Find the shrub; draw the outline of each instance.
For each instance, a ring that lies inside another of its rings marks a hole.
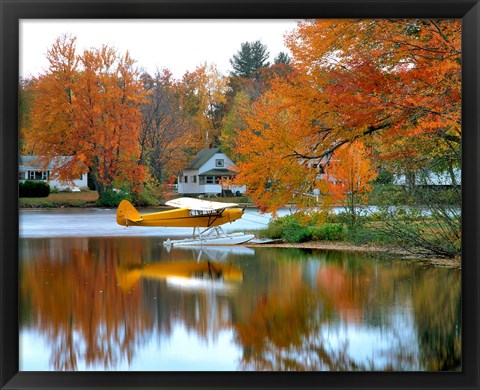
[[[309,241],[312,239],[312,233],[311,228],[300,225],[297,221],[286,225],[283,232],[282,237],[284,240],[290,243],[299,243]]]
[[[41,181],[35,181],[28,180],[19,183],[19,196],[20,198],[24,197],[25,198],[29,197],[33,198],[42,197],[47,197],[50,193],[50,187],[48,183]]]
[[[274,239],[278,239],[283,238],[283,234],[286,226],[295,221],[291,215],[287,215],[287,216],[275,218],[269,223],[267,228],[263,230],[260,234],[262,237],[266,237]]]
[[[300,216],[296,215],[288,215],[277,218],[270,222],[267,228],[263,230],[260,234],[261,237],[266,237],[274,239],[282,239],[291,243],[299,243],[311,240],[312,238],[312,232],[310,227],[303,224],[299,221]]]
[[[369,195],[369,199],[368,203],[371,205],[385,206],[400,205],[405,205],[412,204],[412,199],[406,191],[402,187],[402,186],[390,184],[379,184],[374,185],[374,189]]]
[[[318,227],[311,228],[312,239],[317,240],[337,241],[342,240],[346,237],[346,233],[344,228],[342,224],[336,223],[326,223]]]
[[[117,207],[122,200],[126,199],[130,201],[132,201],[132,197],[128,194],[124,192],[120,191],[120,193],[110,189],[105,191],[97,201],[97,205],[104,207]]]
[[[135,205],[139,207],[156,206],[160,204],[160,202],[152,193],[149,189],[145,188],[143,188],[142,192],[139,194],[135,194],[132,196],[132,200]]]
[[[370,243],[383,244],[389,244],[398,243],[398,240],[392,235],[377,229],[373,227],[361,226],[357,226],[352,228],[348,229],[347,240],[353,243],[358,244],[366,244]]]

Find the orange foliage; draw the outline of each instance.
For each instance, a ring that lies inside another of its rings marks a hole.
[[[86,50],[81,56],[75,53],[75,38],[64,37],[57,39],[47,55],[50,65],[48,72],[35,80],[34,97],[31,126],[24,130],[25,138],[25,151],[40,155],[47,161],[62,155],[71,156],[69,163],[62,166],[53,172],[58,179],[65,182],[73,180],[85,165],[89,168],[99,191],[112,186],[114,181],[135,184],[142,181],[145,175],[145,168],[137,164],[140,152],[137,140],[141,118],[138,106],[144,101],[145,93],[133,67],[134,62],[127,52],[125,56],[119,56],[116,51],[105,46],[100,49]]]
[[[374,146],[383,161],[395,160],[400,154],[405,161],[445,154],[446,150],[458,147],[461,139],[461,20],[366,20],[318,20],[302,21],[286,41],[293,55],[292,72],[269,80],[271,87],[253,104],[251,112],[244,115],[248,126],[239,133],[236,143],[242,174],[238,176],[238,184],[247,184],[250,196],[267,209],[275,210],[287,201],[318,186],[316,165],[322,164],[343,145],[362,138],[368,146]],[[274,182],[275,193],[264,193],[266,182]]]
[[[327,170],[327,188],[334,201],[339,201],[347,204],[352,210],[356,202],[366,200],[366,196],[373,188],[370,182],[376,178],[377,172],[373,169],[372,164],[367,151],[364,145],[360,140],[353,143],[344,145],[338,149],[333,160],[330,161]]]
[[[192,72],[186,72],[179,86],[178,91],[181,101],[183,107],[192,118],[195,131],[192,135],[190,142],[190,146],[195,150],[199,150],[209,146],[211,144],[215,144],[220,134],[220,123],[217,117],[218,106],[226,102],[225,92],[226,88],[226,79],[222,77],[216,67],[205,63],[197,68]]]

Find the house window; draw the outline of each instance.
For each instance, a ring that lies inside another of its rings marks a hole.
[[[46,172],[42,171],[28,171],[28,179],[31,180],[46,180]]]
[[[224,167],[224,160],[222,159],[216,159],[215,164],[216,167]]]
[[[188,176],[184,176],[184,183],[188,183]]]
[[[25,180],[26,176],[25,177],[25,172],[19,172],[19,180]]]
[[[201,185],[205,185],[206,181],[206,180],[205,176],[199,176],[199,184]]]
[[[206,183],[209,184],[215,184],[215,177],[213,176],[206,176]]]
[[[28,179],[31,180],[47,180],[49,175],[48,175],[47,171],[28,171]]]
[[[197,181],[197,177],[195,176],[191,176],[191,181],[192,183],[196,183]]]

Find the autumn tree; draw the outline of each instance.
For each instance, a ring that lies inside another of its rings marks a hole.
[[[175,173],[185,161],[185,151],[191,139],[191,119],[181,107],[181,100],[178,94],[178,82],[173,79],[171,74],[167,69],[162,72],[157,72],[153,77],[146,73],[141,76],[145,90],[149,92],[147,100],[141,107],[142,119],[139,140],[141,151],[139,163],[148,167],[151,173],[160,183]]]
[[[322,20],[302,21],[286,41],[293,55],[291,65],[296,70],[285,78],[277,79],[267,93],[253,105],[252,115],[247,118],[250,127],[240,135],[239,142],[245,143],[237,149],[249,165],[240,166],[246,176],[257,177],[259,186],[264,179],[259,175],[266,163],[263,157],[266,149],[276,150],[276,163],[287,169],[295,159],[300,166],[311,160],[310,166],[325,165],[338,148],[361,138],[373,143],[385,165],[391,161],[399,161],[400,153],[408,157],[403,161],[428,161],[432,156],[443,157],[447,150],[452,161],[459,165],[460,159],[454,157],[461,139],[460,114],[461,110],[460,91],[461,60],[460,51],[461,26],[458,20]],[[284,177],[282,186],[292,195],[297,184]],[[419,145],[432,144],[432,140],[443,147],[426,149]],[[312,172],[306,179],[315,185],[315,176]],[[288,122],[288,136],[285,128]],[[283,117],[283,124],[278,120]]]
[[[319,175],[318,169],[313,169],[308,159],[300,160],[290,157],[293,150],[300,151],[311,146],[307,136],[308,126],[301,126],[301,116],[309,114],[310,107],[306,105],[303,115],[294,105],[294,100],[287,96],[278,93],[278,86],[283,85],[283,81],[277,79],[267,91],[251,106],[250,110],[244,112],[245,128],[238,128],[235,144],[237,153],[239,157],[238,165],[240,173],[235,179],[235,184],[247,186],[248,194],[262,210],[276,211],[290,201],[295,198],[299,207],[309,206],[311,198],[303,197],[314,189]],[[305,133],[299,134],[291,129],[304,129]]]
[[[383,20],[312,20],[300,23],[297,29],[287,39],[287,44],[292,52],[295,66],[308,76],[308,82],[299,88],[314,88],[319,91],[311,103],[317,106],[319,115],[337,113],[333,121],[327,122],[320,117],[312,118],[312,124],[322,122],[328,125],[328,130],[320,131],[317,137],[323,147],[310,151],[308,155],[315,158],[325,155],[351,140],[375,133],[381,134],[383,144],[388,145],[399,140],[409,140],[412,153],[419,139],[424,137],[441,139],[446,142],[459,144],[461,135],[460,109],[461,67],[461,24],[459,20],[434,20],[430,19],[412,20]]]
[[[237,148],[236,144],[238,137],[238,132],[245,130],[246,126],[247,126],[245,118],[251,109],[252,98],[245,92],[239,91],[234,97],[229,110],[223,119],[223,124],[221,132],[220,140],[222,147],[222,151],[236,161],[240,158],[237,154]]]
[[[287,78],[294,70],[287,64],[280,63],[261,68],[257,72],[255,78],[247,78],[231,76],[228,81],[227,88],[225,96],[226,100],[223,107],[224,113],[220,140],[223,150],[237,161],[244,157],[237,152],[236,146],[239,140],[239,131],[245,130],[246,124],[246,117],[252,114],[252,104],[262,97],[270,88],[272,83],[278,78]]]
[[[221,121],[221,107],[225,100],[226,80],[214,65],[203,64],[199,66],[192,72],[186,72],[179,84],[178,91],[181,101],[181,106],[192,119],[192,125],[194,132],[191,144],[193,155],[200,149],[216,144],[220,135]]]
[[[33,85],[32,79],[26,78],[21,78],[19,81],[18,109],[19,111],[19,121],[18,125],[20,130],[20,141],[22,141],[22,129],[26,128],[30,126],[30,114],[33,101],[32,91]],[[22,148],[20,145],[20,149]]]
[[[371,182],[376,178],[377,174],[374,168],[367,149],[362,142],[357,140],[353,143],[344,145],[338,149],[335,158],[331,159],[326,169],[327,173],[326,175],[328,196],[332,197],[334,202],[339,202],[344,205],[353,222],[357,220],[356,206],[360,203],[366,204],[368,194],[373,188]]]
[[[138,141],[141,118],[139,106],[144,102],[145,94],[134,66],[134,61],[127,53],[122,57],[113,49],[106,46],[96,49],[85,50],[80,56],[76,52],[76,38],[65,36],[58,38],[48,52],[47,57],[50,65],[47,72],[35,79],[33,93],[34,99],[31,124],[25,131],[25,151],[40,156],[45,163],[60,156],[68,156],[60,167],[51,173],[61,181],[70,182],[87,168],[100,196],[115,185],[126,185],[137,191],[145,176],[145,170],[138,162],[140,151]]]

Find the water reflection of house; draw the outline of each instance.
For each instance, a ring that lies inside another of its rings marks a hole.
[[[77,177],[72,178],[73,186],[71,184],[59,182],[55,176],[54,171],[70,161],[71,157],[67,156],[60,156],[51,160],[46,164],[42,161],[40,161],[40,156],[19,156],[19,182],[22,182],[26,180],[41,181],[48,182],[51,188],[58,188],[60,191],[68,188],[73,189],[87,186],[87,168],[85,168],[85,172]]]
[[[241,187],[229,187],[226,192],[221,186],[220,181],[225,179],[234,178],[238,173],[236,166],[231,159],[218,148],[210,148],[201,150],[183,171],[178,180],[178,193],[185,195],[199,195],[208,196],[212,195],[217,196],[222,194],[227,195],[245,192],[245,186]]]

